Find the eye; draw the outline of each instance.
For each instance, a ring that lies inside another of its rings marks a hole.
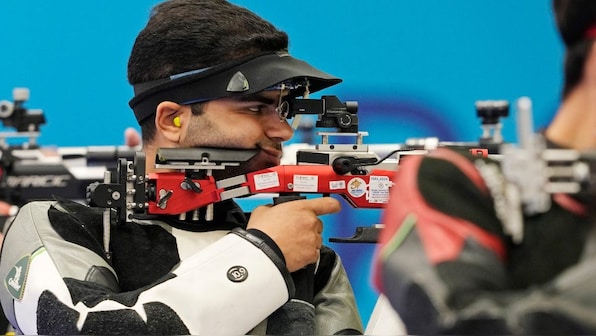
[[[255,114],[259,114],[263,113],[263,111],[266,107],[266,105],[260,104],[261,105],[256,105],[248,106],[247,109],[250,112]]]

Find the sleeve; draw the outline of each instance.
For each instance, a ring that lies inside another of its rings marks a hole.
[[[363,333],[363,328],[352,287],[340,257],[335,251],[328,247],[324,246],[321,250],[321,257],[315,277],[314,290],[315,293],[313,301],[315,308],[316,334],[321,335],[359,335]]]
[[[529,334],[552,333],[564,334],[593,333],[594,322],[584,319],[596,305],[596,286],[589,284],[584,273],[596,275],[595,261],[591,262],[591,269],[582,262],[576,265],[583,246],[580,237],[587,231],[578,224],[577,217],[555,206],[552,213],[525,219],[523,244],[514,245],[504,233],[496,211],[499,196],[487,184],[493,183],[500,177],[497,163],[483,166],[496,169],[480,171],[474,161],[484,159],[468,157],[447,149],[439,149],[431,156],[410,157],[400,167],[388,205],[383,214],[384,229],[375,255],[374,282],[379,291],[386,296],[404,323],[408,334]],[[580,299],[580,287],[585,299]],[[576,272],[584,276],[569,275]],[[566,260],[561,265],[558,260]]]
[[[335,251],[326,246],[322,246],[318,263],[310,265],[291,274],[295,285],[295,295],[268,318],[266,330],[266,334],[271,335],[362,335],[362,326],[353,291],[342,263]]]
[[[23,207],[7,232],[0,260],[0,271],[4,284],[0,290],[0,300],[9,320],[21,333],[30,334],[245,334],[289,298],[288,284],[289,274],[285,274],[271,258],[274,254],[267,254],[259,247],[263,242],[247,233],[227,235],[191,257],[184,260],[166,276],[151,284],[133,291],[123,292],[119,289],[117,275],[105,258],[87,244],[79,244],[62,240],[49,224],[48,211],[53,202],[33,202]]]

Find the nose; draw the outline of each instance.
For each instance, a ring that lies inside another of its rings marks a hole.
[[[281,119],[277,112],[273,111],[275,113],[268,113],[264,115],[263,125],[264,131],[268,138],[272,139],[279,142],[283,142],[289,140],[293,135],[293,130],[285,118]]]

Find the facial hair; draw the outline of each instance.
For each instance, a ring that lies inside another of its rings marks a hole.
[[[281,153],[283,144],[274,142],[267,138],[261,139],[253,144],[247,142],[237,138],[231,138],[209,120],[200,115],[193,117],[187,131],[188,136],[183,139],[180,143],[180,148],[199,148],[204,147],[226,149],[261,149],[258,153],[247,161],[240,163],[239,166],[228,166],[224,169],[217,169],[212,170],[212,174],[216,180],[245,174],[279,165],[279,158],[273,156],[262,149],[275,149]]]

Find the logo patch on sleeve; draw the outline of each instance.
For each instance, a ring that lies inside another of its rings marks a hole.
[[[235,282],[242,282],[247,279],[248,275],[248,271],[245,267],[241,266],[232,266],[227,272],[227,276],[230,281]]]
[[[20,300],[22,299],[24,293],[25,285],[27,274],[31,260],[31,256],[27,255],[20,259],[13,267],[8,274],[5,279],[5,285],[9,292],[15,299]]]

